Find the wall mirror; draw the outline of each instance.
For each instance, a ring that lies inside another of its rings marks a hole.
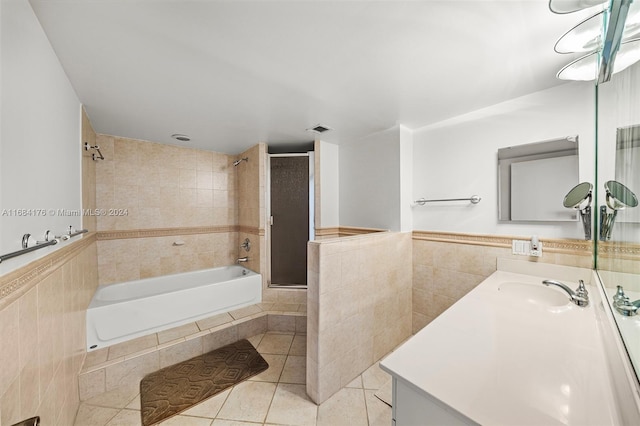
[[[640,106],[637,101],[640,95],[640,65],[636,64],[622,72],[615,74],[609,82],[597,86],[597,163],[596,204],[598,208],[599,239],[596,254],[596,267],[608,299],[609,304],[637,377],[640,371],[640,309],[615,309],[614,297],[620,285],[629,304],[640,300],[640,208],[636,197],[640,194]],[[608,219],[614,219],[610,225]]]
[[[614,174],[616,182],[622,182],[636,197],[640,192],[640,173],[634,171],[640,169],[640,125],[634,125],[616,129],[616,141],[615,170]],[[640,223],[640,209],[632,208],[627,208],[618,213],[617,222],[627,222]]]
[[[547,221],[577,221],[577,211],[564,207],[563,199],[579,182],[578,151],[578,136],[574,135],[546,141],[502,148],[498,149],[498,208],[499,220],[508,222]]]

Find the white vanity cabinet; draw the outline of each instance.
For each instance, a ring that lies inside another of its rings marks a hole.
[[[524,265],[524,273],[512,272],[526,262],[511,261],[498,264],[500,269],[379,363],[393,378],[393,417],[395,426],[462,425],[611,425],[620,424],[613,399],[594,305],[581,307],[569,302],[569,296],[562,289],[541,284],[544,279],[559,280],[575,290],[580,279],[584,280],[591,294],[598,291],[589,284],[592,271],[585,269],[542,264]]]
[[[426,395],[411,384],[401,379],[393,377],[393,401],[392,416],[394,425],[438,426],[478,425],[478,424],[450,407]]]

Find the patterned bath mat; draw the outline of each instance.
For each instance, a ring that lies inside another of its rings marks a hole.
[[[268,364],[249,342],[244,339],[172,366],[167,367],[144,377],[140,384],[142,426],[151,426],[178,414],[230,387],[267,369]]]

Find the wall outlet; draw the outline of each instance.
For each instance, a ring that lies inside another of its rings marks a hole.
[[[542,255],[542,242],[538,242],[537,247],[537,249],[531,249],[530,252],[530,256],[537,257],[541,257]]]

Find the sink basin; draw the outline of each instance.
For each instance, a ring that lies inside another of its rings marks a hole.
[[[539,284],[540,285],[518,282],[505,282],[498,285],[498,290],[501,295],[508,297],[514,302],[527,303],[548,307],[560,306],[567,305],[570,301],[569,296],[560,290]]]

